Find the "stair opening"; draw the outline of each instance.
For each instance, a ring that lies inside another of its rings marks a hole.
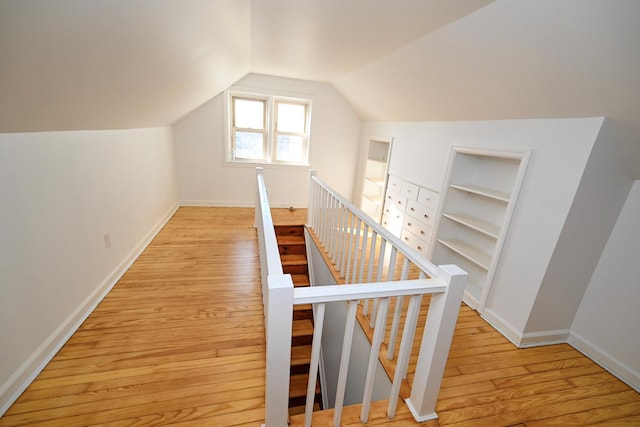
[[[289,394],[289,412],[291,416],[304,413],[305,408],[307,387],[311,355],[311,347],[313,335],[313,312],[311,304],[294,306],[292,329],[290,381]],[[308,263],[305,241],[304,225],[275,225],[275,231],[282,265],[283,273],[291,275],[294,287],[306,287],[310,286]],[[314,405],[314,410],[323,410],[320,380],[316,377],[316,389]]]

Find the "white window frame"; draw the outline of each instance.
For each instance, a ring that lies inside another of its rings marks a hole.
[[[226,99],[225,114],[226,118],[225,139],[225,161],[235,164],[267,164],[286,165],[309,166],[310,128],[312,100],[308,98],[302,98],[243,91],[231,91],[226,91]],[[265,156],[261,159],[253,159],[235,158],[235,125],[233,100],[237,98],[264,101],[265,105],[264,147],[263,152]],[[305,105],[306,111],[304,134],[295,134],[277,131],[277,106],[279,102]],[[276,159],[277,147],[277,134],[288,135],[302,135],[302,158],[298,161],[285,161]]]

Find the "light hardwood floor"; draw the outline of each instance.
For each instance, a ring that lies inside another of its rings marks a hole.
[[[34,425],[51,426],[142,426],[155,425],[204,426],[259,425],[264,419],[264,325],[260,290],[256,236],[253,226],[253,208],[181,208],[93,313],[0,421],[0,426]],[[563,345],[517,350],[470,309],[462,308],[437,408],[440,419],[425,426],[453,426],[640,425],[640,395],[569,346]],[[413,425],[404,406],[393,421],[373,418],[369,425]],[[285,210],[274,212],[274,222],[285,223],[304,221],[304,210],[291,213]],[[344,425],[358,425],[356,411],[346,408],[343,419]],[[318,418],[316,425],[326,425],[326,417]]]

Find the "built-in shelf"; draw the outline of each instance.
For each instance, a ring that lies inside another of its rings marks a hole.
[[[459,190],[464,191],[485,197],[499,201],[504,203],[508,203],[510,199],[510,195],[506,193],[476,186],[472,185],[467,185],[451,184],[450,187]]]
[[[437,241],[441,244],[472,262],[485,270],[488,270],[491,260],[491,255],[484,253],[460,240],[452,239],[438,239]]]
[[[370,140],[369,144],[364,177],[362,196],[360,205],[361,209],[371,217],[377,221],[381,220],[387,176],[388,163],[391,150],[391,141],[377,140]]]
[[[485,306],[517,195],[522,182],[529,152],[516,152],[454,147],[451,153],[443,198],[439,212],[439,220],[436,232],[436,246],[433,252],[432,261],[436,264],[456,264],[467,271],[468,277],[464,300],[472,307],[482,312]]]
[[[463,225],[481,233],[494,239],[497,239],[500,231],[500,227],[469,215],[461,213],[444,213],[443,216],[455,222]]]

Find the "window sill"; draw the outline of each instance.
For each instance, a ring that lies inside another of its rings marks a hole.
[[[261,167],[267,169],[277,169],[284,168],[282,169],[295,168],[304,168],[309,169],[311,166],[307,163],[271,163],[255,162],[251,162],[224,160],[223,162],[223,166],[228,167],[252,168]]]

